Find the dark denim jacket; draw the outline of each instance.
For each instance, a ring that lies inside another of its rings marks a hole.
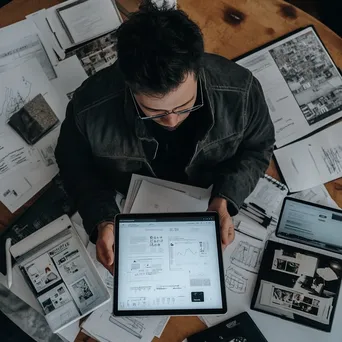
[[[67,191],[76,201],[87,231],[90,235],[96,225],[104,221],[112,221],[118,209],[114,199],[117,191],[126,193],[132,173],[142,173],[146,175],[155,176],[150,164],[158,150],[158,142],[148,134],[145,125],[137,116],[129,91],[117,66],[114,65],[101,71],[87,80],[75,93],[68,107],[65,121],[63,123],[55,154]],[[195,148],[195,152],[185,170],[188,176],[190,184],[205,187],[213,186],[212,196],[218,196],[228,199],[228,209],[231,215],[235,215],[245,198],[249,195],[268,166],[272,154],[274,142],[274,130],[260,84],[249,71],[222,57],[206,53],[200,77],[202,81],[205,102],[210,113],[206,132]]]

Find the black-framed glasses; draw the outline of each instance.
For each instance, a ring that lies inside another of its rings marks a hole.
[[[173,110],[164,112],[165,113],[149,116],[141,116],[139,111],[137,102],[130,88],[130,91],[135,108],[137,112],[138,116],[141,120],[153,120],[162,118],[171,114],[182,115],[184,115],[199,109],[204,106],[203,100],[203,96],[202,83],[200,78],[199,80],[201,99],[201,104],[193,106],[193,107],[186,109],[178,111]]]

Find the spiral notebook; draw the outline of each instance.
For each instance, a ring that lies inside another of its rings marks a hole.
[[[280,182],[274,178],[268,175],[264,175],[258,182],[253,192],[249,195],[245,201],[245,207],[248,211],[248,207],[255,210],[263,212],[267,215],[272,216],[278,216],[280,212],[282,202],[288,193],[288,189],[285,184]]]

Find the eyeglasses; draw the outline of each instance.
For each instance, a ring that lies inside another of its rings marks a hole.
[[[138,115],[141,120],[153,120],[162,118],[171,114],[182,115],[184,115],[199,109],[204,106],[203,101],[203,93],[201,80],[199,79],[200,90],[201,98],[201,104],[194,106],[190,108],[178,111],[173,110],[169,111],[167,111],[164,113],[151,116],[141,116],[139,111],[137,102],[133,94],[131,88],[130,91],[134,105]]]

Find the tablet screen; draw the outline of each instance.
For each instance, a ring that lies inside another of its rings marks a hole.
[[[337,253],[342,253],[342,211],[302,201],[295,199],[287,198],[284,203],[277,230],[277,236],[290,240],[306,244],[311,246],[328,250]]]
[[[203,216],[183,217],[153,215],[142,217],[129,215],[116,221],[116,232],[119,231],[116,243],[118,261],[116,273],[117,277],[117,312],[123,311],[188,310],[193,311],[201,309],[206,310],[224,310],[225,302],[222,286],[222,263],[220,266],[220,259],[222,255],[219,236],[217,229],[218,222],[216,214],[207,214]]]

